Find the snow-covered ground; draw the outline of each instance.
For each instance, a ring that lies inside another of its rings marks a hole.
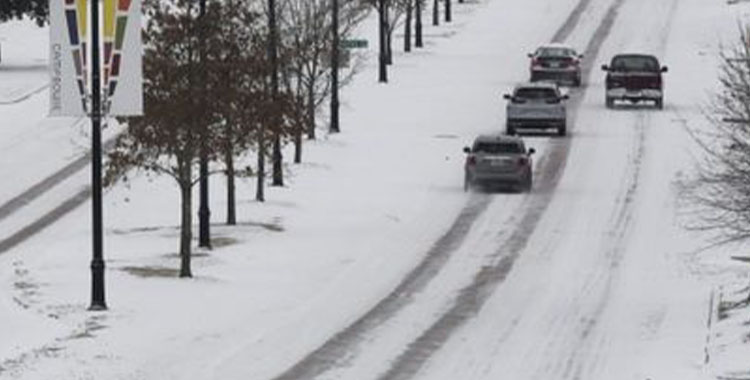
[[[678,182],[689,174],[695,149],[684,128],[710,128],[700,111],[715,83],[719,46],[736,40],[737,21],[749,18],[750,4],[697,0],[481,0],[455,4],[455,22],[426,28],[427,48],[396,57],[388,85],[376,84],[373,25],[364,26],[362,36],[371,40],[367,67],[342,94],[342,133],[306,143],[303,164],[288,167],[286,188],[269,188],[267,203],[253,202],[253,180],[240,182],[239,226],[225,227],[223,178],[212,178],[213,250],[196,250],[193,280],[178,280],[178,191],[168,178],[141,178],[107,191],[105,209],[108,312],[88,312],[90,243],[88,202],[25,242],[0,253],[0,379],[342,379],[547,379],[667,379],[750,378],[748,307],[729,308],[748,295],[748,265],[729,258],[743,253],[726,249],[701,251],[702,239],[680,228]],[[581,89],[571,90],[571,137],[528,136],[528,144],[536,148],[536,188],[531,194],[463,193],[462,148],[477,134],[503,130],[504,104],[500,96],[527,76],[527,52],[556,37],[586,52],[587,65],[593,68]],[[45,31],[19,21],[0,25],[3,60],[0,75],[0,206],[85,153],[87,144],[85,121],[46,118]],[[656,53],[668,67],[665,111],[638,107],[606,111],[603,105],[603,73],[596,68],[621,50]],[[26,206],[0,219],[0,239],[6,238],[86,187],[88,172],[77,172]],[[562,27],[577,8],[581,16]]]

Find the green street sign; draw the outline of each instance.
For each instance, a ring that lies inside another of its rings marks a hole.
[[[340,44],[342,48],[351,49],[356,49],[367,48],[368,46],[368,41],[364,39],[352,39],[348,40],[341,40]]]

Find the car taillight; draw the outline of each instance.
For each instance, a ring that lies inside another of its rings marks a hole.
[[[537,67],[541,65],[540,61],[536,58],[532,58],[531,62],[531,66],[533,67]]]
[[[575,59],[571,61],[572,65],[575,66],[579,66],[580,64],[580,60]]]
[[[529,162],[529,161],[527,157],[520,157],[517,162],[518,166],[522,166],[520,167],[527,166]]]
[[[472,155],[470,156],[468,156],[466,160],[466,165],[468,166],[472,166],[476,164],[476,157]]]

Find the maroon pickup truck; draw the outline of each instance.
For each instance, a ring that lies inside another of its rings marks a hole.
[[[642,101],[652,101],[658,109],[663,109],[663,82],[662,73],[667,72],[667,66],[661,66],[655,56],[640,54],[619,54],[612,58],[610,65],[603,65],[602,69],[607,72],[605,101],[607,108],[612,108],[617,100],[627,101],[634,103]]]

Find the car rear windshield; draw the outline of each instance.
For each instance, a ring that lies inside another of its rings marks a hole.
[[[611,66],[613,70],[618,71],[659,71],[659,65],[656,58],[647,56],[622,56],[613,58]]]
[[[575,55],[575,53],[572,49],[560,47],[547,47],[543,48],[539,48],[537,52],[537,56],[548,57],[569,57]]]
[[[524,153],[524,148],[520,144],[511,142],[477,142],[474,146],[473,152],[477,153],[498,154],[505,154]]]
[[[556,92],[550,88],[518,88],[515,93],[515,97],[525,99],[545,99],[556,98],[557,96]]]

